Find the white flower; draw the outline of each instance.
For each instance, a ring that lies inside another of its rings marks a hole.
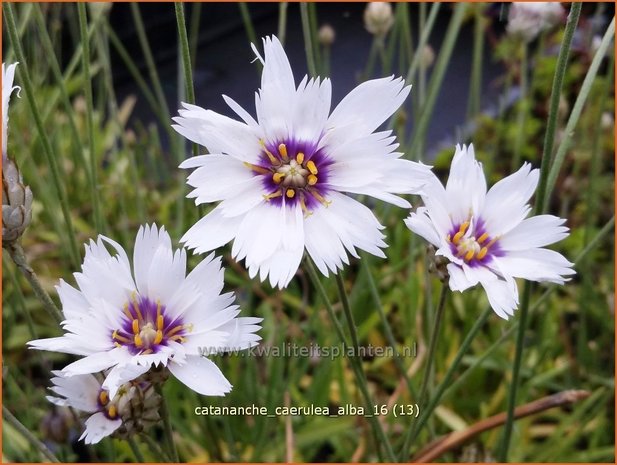
[[[102,439],[114,433],[127,436],[142,430],[143,426],[159,422],[158,408],[160,404],[160,396],[154,392],[154,388],[149,382],[130,382],[123,385],[112,399],[108,391],[101,387],[100,381],[92,374],[79,375],[68,377],[62,371],[51,371],[55,375],[51,380],[54,385],[49,389],[60,397],[52,396],[45,396],[49,401],[58,406],[69,407],[89,415],[85,422],[86,427],[80,439],[89,444],[97,443]]]
[[[410,203],[393,194],[416,193],[431,175],[427,166],[402,159],[391,131],[373,132],[401,106],[410,90],[401,79],[385,78],[365,82],[348,94],[330,115],[331,84],[329,79],[303,79],[297,89],[289,62],[277,38],[264,38],[265,58],[255,52],[264,65],[261,88],[256,95],[257,121],[235,102],[224,95],[226,102],[244,122],[240,122],[187,103],[172,127],[187,138],[206,147],[211,154],[190,158],[180,166],[184,168],[197,168],[188,178],[188,184],[195,188],[188,196],[196,198],[196,203],[221,202],[216,208],[193,226],[180,240],[199,253],[210,251],[233,240],[232,255],[238,260],[245,259],[250,277],[259,275],[263,282],[269,274],[271,286],[286,287],[298,269],[305,248],[323,274],[327,276],[329,270],[335,273],[349,262],[347,252],[358,258],[356,247],[383,258],[383,228],[369,209],[341,192],[368,195],[406,208]]]
[[[365,28],[372,34],[381,37],[385,36],[391,28],[394,23],[394,18],[391,4],[388,2],[369,2],[367,5],[363,16]]]
[[[107,391],[101,389],[101,385],[94,375],[89,374],[74,376],[69,378],[59,371],[53,371],[55,377],[51,379],[53,385],[50,389],[60,397],[52,396],[47,396],[48,400],[58,406],[71,407],[79,411],[91,414],[85,422],[86,427],[80,439],[89,444],[98,443],[101,439],[114,433],[122,424],[122,420],[118,414],[117,405],[109,403]],[[101,400],[106,401],[104,405]]]
[[[201,355],[205,352],[245,349],[255,345],[260,338],[254,333],[260,329],[260,318],[238,318],[239,310],[234,301],[233,293],[220,294],[223,287],[223,271],[220,258],[216,258],[211,254],[186,276],[186,253],[184,249],[173,251],[169,235],[162,227],[159,231],[155,225],[140,227],[135,243],[132,272],[127,254],[117,242],[103,236],[86,246],[86,253],[81,273],[74,273],[79,290],[61,280],[57,288],[63,307],[65,336],[32,341],[28,344],[35,349],[55,351],[84,356],[63,369],[65,376],[71,376],[97,372],[111,368],[102,386],[109,391],[112,399],[121,385],[143,374],[152,366],[165,365],[173,375],[190,388],[203,395],[223,395],[231,390],[231,385],[213,362]],[[117,254],[110,255],[105,243],[112,246]]]
[[[7,68],[3,62],[2,65],[2,153],[3,165],[6,160],[7,154],[7,142],[8,120],[8,112],[10,97],[13,91],[17,89],[19,93],[20,87],[18,86],[13,86],[15,70],[18,63],[11,64]]]
[[[561,22],[565,16],[565,10],[559,2],[513,2],[510,7],[508,17],[508,23],[506,29],[507,33],[514,36],[519,37],[528,42],[536,38],[539,33],[555,26]]]
[[[488,192],[482,166],[475,159],[473,146],[457,146],[450,173],[445,189],[437,179],[425,188],[422,196],[425,206],[417,209],[405,222],[410,229],[423,237],[438,249],[436,253],[448,258],[449,285],[452,290],[461,292],[479,283],[483,286],[493,310],[501,317],[506,319],[512,315],[518,304],[518,293],[515,278],[564,284],[567,276],[575,273],[571,268],[573,264],[566,260],[561,254],[543,247],[561,240],[568,236],[568,228],[564,226],[565,220],[551,215],[540,215],[527,218],[531,208],[527,203],[537,187],[539,171],[526,162],[518,171],[495,184]]]

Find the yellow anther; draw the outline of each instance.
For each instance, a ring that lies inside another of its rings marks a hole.
[[[138,319],[142,321],[144,320],[144,319],[139,307],[139,303],[137,299],[137,295],[134,291],[132,294],[132,296],[133,306],[137,314]]]
[[[276,198],[282,196],[283,193],[282,190],[279,190],[275,192],[267,195],[265,193],[263,196],[266,201],[268,201],[274,198]]]
[[[112,339],[120,341],[125,343],[128,344],[132,343],[133,342],[129,339],[123,336],[118,334],[118,330],[114,330],[114,331],[112,334]]]
[[[273,154],[264,147],[264,151],[268,157],[271,163],[274,164],[278,165],[280,162]]]
[[[153,342],[155,344],[160,344],[163,338],[163,334],[161,330],[157,330],[155,338]]]
[[[285,176],[285,174],[284,173],[280,173],[276,172],[278,173],[274,173],[272,178],[275,183],[278,184],[282,181]]]
[[[293,189],[287,189],[286,194],[287,197],[291,199],[292,198],[295,196],[295,190]]]
[[[163,328],[164,322],[164,318],[162,315],[158,315],[157,318],[157,330],[162,330]]]
[[[141,355],[145,355],[153,353],[153,350],[151,349],[147,349],[143,351],[139,354]]]
[[[137,333],[134,337],[134,343],[137,347],[141,347],[143,344],[143,342],[141,336],[138,334]]]
[[[463,237],[464,233],[463,231],[460,231],[456,233],[452,239],[452,242],[456,245],[458,245],[459,242],[462,237]]]
[[[308,176],[307,180],[308,184],[312,186],[316,184],[318,181],[318,177],[312,174]]]
[[[470,261],[474,256],[474,250],[469,250],[465,255],[464,260],[466,261]]]
[[[125,303],[123,307],[123,311],[127,317],[131,320],[133,320],[134,319],[134,315],[130,312],[128,303]]]
[[[496,237],[494,238],[484,247],[489,248],[499,239],[499,238],[500,237]]]
[[[305,156],[303,152],[298,152],[296,156],[296,160],[298,164],[302,164],[304,161]]]
[[[446,238],[447,242],[450,243],[452,242],[451,236],[449,233]]]
[[[488,252],[488,248],[486,247],[482,247],[480,251],[478,252],[477,257],[478,260],[482,260],[486,255]]]
[[[460,232],[465,233],[467,230],[470,224],[470,222],[468,221],[466,221],[460,225],[459,230]]]
[[[140,330],[139,325],[139,321],[136,319],[134,319],[132,323],[132,329],[134,334],[140,333],[139,332]]]
[[[310,193],[321,203],[326,207],[328,207],[331,203],[331,201],[328,201],[322,196],[317,192],[315,190],[311,190]]]
[[[169,340],[176,341],[176,340],[180,342],[180,343],[184,343],[186,340],[186,338],[180,335],[176,335],[169,338]]]
[[[279,153],[283,158],[284,160],[288,160],[288,155],[286,146],[284,143],[280,143],[278,147]]]
[[[311,214],[312,216],[312,212],[307,209],[305,201],[304,196],[301,196],[300,199],[300,205],[302,210],[304,214],[304,218],[308,218]]]
[[[113,419],[114,418],[116,417],[117,413],[117,409],[115,405],[113,405],[109,407],[108,412],[109,417]]]
[[[309,160],[306,164],[307,169],[309,170],[311,174],[315,175],[319,173],[315,164],[312,160]]]
[[[114,342],[114,346],[119,348],[123,347],[122,346],[120,343],[116,342]]]
[[[271,172],[267,169],[260,166],[256,165],[246,162],[244,162],[244,165],[251,170],[261,174],[267,174]]]
[[[109,400],[109,396],[107,391],[103,390],[102,390],[99,395],[99,400],[100,402],[103,406],[107,404]]]
[[[488,233],[484,232],[477,240],[478,244],[481,244],[488,239],[489,236]]]

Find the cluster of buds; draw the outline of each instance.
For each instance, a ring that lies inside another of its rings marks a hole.
[[[111,435],[113,437],[125,439],[137,433],[141,432],[160,421],[159,410],[162,400],[152,384],[146,381],[140,381],[139,379],[130,382],[122,386],[112,401],[108,405],[108,410],[111,405],[116,409],[117,415],[122,421],[122,425]]]

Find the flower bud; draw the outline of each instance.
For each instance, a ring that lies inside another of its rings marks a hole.
[[[394,20],[391,4],[387,2],[369,2],[364,13],[364,20],[365,28],[372,34],[379,37],[384,37],[392,27]]]
[[[435,53],[433,49],[430,45],[426,44],[424,48],[422,49],[421,62],[424,69],[427,69],[432,66],[435,60]]]
[[[7,245],[17,240],[23,233],[30,223],[32,215],[32,203],[33,197],[29,186],[24,186],[21,174],[16,164],[13,160],[5,158],[2,169],[2,184],[3,188],[2,209],[2,234],[3,246]]]
[[[508,16],[508,24],[506,30],[509,35],[519,38],[527,42],[529,42],[536,38],[540,32],[550,29],[560,23],[565,18],[565,9],[557,2],[515,2],[511,4]]]
[[[336,35],[333,27],[329,24],[325,24],[320,27],[318,33],[318,37],[319,43],[325,46],[330,46],[334,43]]]
[[[159,394],[155,391],[154,387],[151,383],[143,381],[139,378],[122,386],[110,404],[115,406],[119,415],[122,420],[122,425],[111,435],[114,437],[124,439],[136,433],[138,433],[160,421],[160,417],[158,411],[162,400]]]
[[[447,269],[448,259],[442,256],[436,255],[436,248],[432,245],[427,245],[427,254],[429,266],[429,272],[434,274],[444,283],[448,282],[449,277],[449,273]]]

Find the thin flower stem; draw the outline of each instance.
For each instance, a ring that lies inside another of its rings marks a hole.
[[[22,79],[22,83],[35,125],[42,143],[44,153],[50,168],[52,180],[59,200],[66,227],[66,234],[68,238],[71,261],[74,267],[77,268],[80,262],[80,257],[70,212],[68,199],[64,190],[58,163],[59,158],[53,148],[45,129],[39,108],[35,100],[35,93],[28,69],[28,62],[24,54],[20,40],[18,36],[12,5],[3,2],[3,9],[10,41],[14,48],[17,59],[21,64],[18,70]]]
[[[557,122],[559,102],[564,78],[566,71],[571,44],[580,14],[582,3],[573,3],[568,17],[564,35],[557,61],[552,87],[547,125],[545,136],[538,186],[536,193],[536,200],[534,208],[534,215],[541,214],[544,210],[545,199],[547,188],[547,180],[551,162]],[[510,406],[513,412],[514,406]],[[511,386],[516,389],[514,384]]]
[[[257,45],[257,38],[248,7],[247,2],[239,2],[238,5],[246,32],[248,38],[251,43]]]
[[[412,140],[410,152],[412,159],[416,160],[419,159],[424,145],[425,138],[435,105],[445,74],[447,68],[463,22],[468,5],[464,3],[459,3],[454,8],[454,13],[451,19],[433,71],[427,93],[426,100],[420,110],[420,117],[416,125]]]
[[[601,63],[605,57],[606,53],[615,33],[615,18],[613,18],[605,34],[588,70],[581,87],[566,125],[563,138],[561,141],[549,170],[545,194],[543,198],[543,211],[547,208],[550,197],[558,176],[577,124],[581,115],[584,106],[598,72]]]
[[[309,73],[311,77],[316,77],[317,75],[315,56],[310,23],[310,19],[308,9],[308,4],[305,2],[301,2],[300,5],[301,18],[303,35],[304,39],[307,62]]]
[[[362,258],[361,262],[368,279],[369,287],[380,317],[388,343],[393,349],[396,347],[396,341],[384,310],[381,301],[377,287],[369,266],[368,256]],[[395,355],[393,358],[396,366],[407,385],[410,394],[412,398],[416,398],[416,393],[400,358]]]
[[[416,403],[422,405],[427,390],[429,378],[433,367],[436,344],[447,299],[448,291],[448,286],[443,283],[440,295],[429,343],[429,348],[427,354],[426,364],[423,376],[421,388]],[[408,450],[412,439],[416,438],[418,425],[414,420],[409,428],[408,433],[405,439],[403,449],[403,455]]]
[[[95,149],[93,118],[93,104],[92,85],[90,71],[90,39],[88,35],[88,23],[85,3],[79,2],[77,5],[81,43],[83,51],[82,55],[83,81],[85,95],[86,107],[86,129],[88,141],[88,150],[90,161],[90,178],[89,180],[93,205],[93,212],[95,228],[98,233],[104,233],[104,229],[103,218],[101,214],[98,192],[97,159]]]
[[[58,324],[63,320],[62,314],[49,295],[43,287],[34,271],[28,263],[23,249],[19,243],[15,242],[6,247],[14,263],[26,278],[30,284],[36,296],[41,302],[46,310]]]
[[[178,453],[173,437],[173,431],[171,423],[171,418],[167,403],[165,398],[161,390],[159,390],[159,394],[162,400],[160,410],[161,416],[163,420],[164,427],[164,431],[167,443],[168,449],[168,453],[173,462],[179,462],[179,458]]]
[[[558,58],[551,95],[550,107],[540,170],[540,176],[534,209],[534,214],[539,214],[543,212],[545,207],[545,197],[547,193],[547,178],[550,167],[560,96],[567,65],[570,48],[581,10],[581,2],[572,4],[571,9],[565,29],[564,37]],[[519,323],[512,374],[512,380],[509,392],[507,406],[507,418],[498,455],[500,461],[504,462],[508,461],[508,452],[512,434],[518,386],[520,379],[520,368],[522,363],[523,349],[528,316],[532,285],[531,281],[526,280],[521,301]]]
[[[51,462],[58,463],[60,462],[56,456],[52,453],[46,445],[37,438],[3,405],[2,408],[3,416],[6,421],[23,435],[25,439],[47,459]]]
[[[142,453],[139,448],[139,446],[133,437],[128,437],[127,441],[136,459],[136,462],[140,463],[144,463],[145,459]]]
[[[409,461],[409,448],[428,420],[439,403],[444,393],[450,385],[452,378],[473,340],[488,318],[492,314],[492,310],[489,306],[478,318],[464,339],[454,359],[450,364],[443,379],[438,386],[435,392],[426,405],[422,409],[418,421],[414,424],[416,428],[409,428],[399,459],[403,461]]]
[[[195,96],[191,60],[191,54],[188,39],[184,11],[184,5],[180,2],[174,2],[179,37],[185,85],[186,101],[191,104],[195,104]],[[192,146],[193,155],[198,155],[199,151],[199,147],[197,143],[193,143]]]
[[[169,456],[162,450],[159,444],[146,433],[142,433],[140,436],[148,445],[148,446],[155,454],[155,455],[161,459],[161,461],[170,462]]]
[[[360,356],[360,348],[356,325],[355,324],[348,297],[346,293],[343,280],[340,271],[336,276],[337,287],[343,308],[349,332],[351,336],[353,347],[353,355],[351,358],[355,363],[357,371],[357,376],[361,391],[368,409],[372,409],[373,402],[369,392],[366,377],[362,369],[362,362]],[[375,431],[381,441],[383,446],[390,461],[395,461],[396,457],[381,425],[378,421],[374,422]]]
[[[476,7],[474,13],[474,35],[471,78],[468,107],[468,118],[473,119],[479,115],[481,104],[482,72],[484,46],[484,41],[485,19],[483,11],[480,7]]]
[[[331,303],[321,282],[315,266],[311,260],[307,257],[306,262],[306,268],[310,278],[320,295],[328,312],[329,316],[335,327],[336,332],[343,345],[343,352],[347,353],[348,344],[344,332],[344,330],[335,313]],[[375,416],[370,416],[369,419],[374,437],[379,460],[383,462],[383,459],[380,445],[385,437],[383,431],[379,422]],[[368,391],[362,383],[364,379],[361,366],[359,370],[354,357],[349,358],[352,369],[360,385],[360,389],[363,395],[368,395]],[[392,454],[388,461],[393,461],[394,455]],[[382,432],[381,436],[378,431]]]
[[[287,26],[287,20],[288,2],[281,2],[279,4],[278,31],[277,36],[284,47],[285,42]]]
[[[190,58],[192,66],[195,67],[196,65],[198,44],[199,38],[199,25],[202,7],[202,3],[196,2],[192,3],[191,18],[188,37],[190,53]]]
[[[521,153],[524,145],[525,137],[525,131],[528,103],[527,99],[528,93],[528,45],[522,40],[520,44],[521,50],[520,73],[520,93],[516,124],[517,129],[516,138],[514,149],[514,154],[511,167],[513,171],[518,170],[521,158]]]

